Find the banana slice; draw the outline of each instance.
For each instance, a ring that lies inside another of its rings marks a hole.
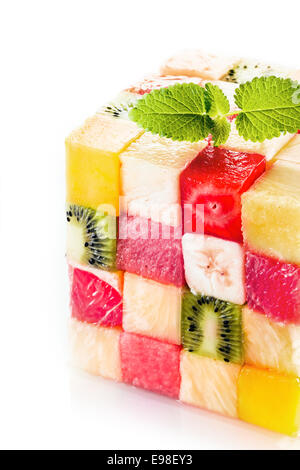
[[[182,241],[185,273],[187,284],[193,292],[210,296],[241,305],[245,303],[246,299],[244,276],[244,251],[242,246],[238,243],[200,234],[184,234]]]

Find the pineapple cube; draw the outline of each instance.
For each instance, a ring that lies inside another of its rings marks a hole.
[[[300,425],[300,380],[298,377],[280,374],[276,372],[254,368],[249,366],[244,366],[240,374],[238,382],[238,410],[239,418],[250,423],[261,426],[268,429],[293,436],[298,434]]]
[[[121,171],[121,180],[122,184],[121,191],[124,205],[121,210],[129,215],[142,217],[171,226],[179,226],[181,219],[179,177],[182,171],[198,154],[208,143],[201,141],[196,143],[178,142],[149,133],[145,133],[124,152],[120,156],[122,164]]]
[[[276,159],[280,160],[293,162],[298,163],[300,163],[300,136],[298,133],[279,153],[276,157]]]
[[[70,337],[71,355],[72,364],[76,367],[94,375],[100,376],[118,381],[121,381],[121,365],[119,345],[121,330],[120,328],[109,328],[99,327],[95,325],[85,323],[72,319],[70,323],[69,333]]]
[[[129,273],[125,273],[124,280],[124,296],[123,327],[125,331],[135,333],[141,334],[152,337],[171,343],[179,345],[181,343],[180,334],[181,303],[182,293],[182,289],[174,286],[161,284],[157,282]]]
[[[96,114],[85,122],[83,126],[72,132],[66,141],[66,163],[67,185],[67,202],[97,210],[99,206],[106,205],[112,206],[118,215],[119,195],[119,170],[120,168],[119,157],[120,152],[126,148],[129,144],[144,132],[132,122],[114,118],[106,115]]]
[[[185,50],[171,57],[161,66],[161,74],[196,76],[206,79],[213,80],[219,80],[228,72],[239,59],[233,58],[220,57],[200,50]]]
[[[244,239],[247,245],[253,250],[290,263],[300,264],[300,165],[294,163],[282,161],[277,161],[270,170],[266,173],[255,183],[253,187],[242,195],[242,215]]]
[[[258,313],[244,306],[243,313],[243,321],[245,348],[245,363],[261,368],[269,368],[277,370],[281,372],[294,374],[300,376],[300,327],[293,325],[285,325],[273,321],[267,318],[264,314]]]
[[[267,162],[271,162],[276,155],[294,136],[294,134],[286,134],[279,137],[274,138],[270,140],[266,140],[262,143],[258,142],[253,142],[244,140],[239,134],[237,130],[236,126],[234,122],[232,122],[231,127],[231,131],[228,139],[225,144],[221,145],[220,148],[225,148],[230,150],[239,151],[250,153],[256,153],[265,156]]]
[[[180,368],[181,376],[180,401],[232,417],[237,417],[237,384],[241,366],[234,364],[227,364],[221,361],[209,358],[201,357],[189,352],[182,351]]]

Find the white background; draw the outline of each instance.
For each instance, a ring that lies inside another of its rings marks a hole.
[[[179,404],[165,398],[70,371],[67,364],[66,323],[68,312],[68,290],[64,251],[64,137],[94,111],[106,100],[147,72],[156,71],[162,60],[177,50],[196,47],[232,55],[246,55],[299,67],[299,1],[270,2],[259,0],[244,2],[232,0],[222,1],[124,1],[102,0],[18,1],[1,2],[0,13],[0,75],[1,235],[0,372],[0,447],[7,448],[185,449],[236,449],[299,448],[299,442]]]

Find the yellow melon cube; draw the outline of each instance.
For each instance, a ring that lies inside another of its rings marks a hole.
[[[245,358],[245,363],[261,368],[269,368],[286,373],[300,375],[300,326],[290,324],[286,325],[272,321],[262,313],[258,313],[244,306],[243,311],[243,319]]]
[[[242,211],[243,233],[246,244],[253,250],[287,262],[300,264],[300,165],[295,163],[282,161],[277,161],[262,177],[257,180],[253,187],[242,195]]]
[[[239,418],[250,423],[261,426],[274,431],[290,435],[297,435],[300,427],[300,379],[295,376],[284,375],[279,373],[267,370],[259,369],[249,366],[244,366],[240,374],[238,382],[238,410]]]
[[[242,366],[231,363],[226,363],[214,359],[203,357],[197,355],[186,351],[182,351],[180,365],[181,377],[180,400],[186,403],[232,417],[237,417],[237,385],[238,377]]]
[[[119,346],[119,341],[121,332],[121,328],[109,328],[99,327],[95,325],[85,323],[72,319],[70,322],[69,332],[71,352],[71,361],[74,366],[87,372],[93,375],[100,376],[118,381],[121,381],[121,364]]]
[[[171,285],[166,285],[129,273],[125,273],[124,280],[123,315],[123,327],[125,331],[136,333],[156,338],[174,344],[181,344],[180,330],[181,310],[182,289]]]
[[[66,141],[66,165],[67,187],[67,202],[98,210],[99,206],[110,205],[115,210],[118,216],[119,198],[120,171],[119,155],[130,143],[141,135],[144,132],[136,126],[136,124],[127,120],[119,119],[104,115],[96,114],[85,122],[83,126],[72,132]]]

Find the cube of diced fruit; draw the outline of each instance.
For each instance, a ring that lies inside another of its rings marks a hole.
[[[185,275],[187,283],[192,291],[198,293],[239,304],[244,304],[246,300],[245,287],[244,264],[244,251],[242,245],[227,240],[200,234],[185,234],[182,240],[184,261]]]
[[[196,78],[184,76],[168,75],[149,75],[142,80],[129,87],[126,91],[131,93],[135,93],[141,95],[148,93],[155,89],[165,88],[176,84],[187,83],[194,83],[202,85],[202,81],[200,78]]]
[[[122,325],[122,313],[123,309],[122,290],[123,273],[119,272],[112,273],[96,269],[87,269],[83,266],[71,266],[71,308],[72,316],[78,320],[103,326],[118,326]]]
[[[180,346],[169,344],[147,337],[125,332],[121,334],[120,346],[121,356],[122,378],[124,382],[152,391],[170,396],[174,398],[178,398],[180,385],[180,374],[179,370],[180,364]]]
[[[116,254],[117,218],[104,212],[98,211],[73,204],[68,204],[66,209],[67,229],[67,256],[70,261],[107,270],[111,270],[115,268]]]
[[[269,64],[247,59],[242,59],[234,65],[222,79],[226,81],[240,84],[252,80],[256,77],[270,76],[274,76],[286,78],[292,73],[292,70],[275,64]]]
[[[261,368],[269,368],[277,370],[284,373],[290,373],[300,376],[300,326],[290,325],[284,325],[281,323],[277,323],[269,319],[265,315],[256,312],[247,307],[243,307],[243,323],[245,347],[245,363]]]
[[[161,66],[161,74],[196,76],[206,79],[215,80],[221,79],[240,59],[234,58],[229,58],[221,57],[211,54],[209,54],[201,50],[186,50],[171,57]]]
[[[120,168],[119,157],[120,152],[126,148],[129,144],[143,133],[141,129],[137,127],[135,123],[124,120],[117,120],[110,116],[106,115],[97,114],[85,121],[84,125],[72,133],[66,141],[66,147],[67,201],[70,203],[83,206],[89,208],[96,209],[101,205],[111,205],[118,213],[119,193],[119,170]]]
[[[198,296],[188,290],[183,295],[182,308],[181,332],[183,348],[198,355],[211,357],[225,362],[242,363],[244,358],[243,349],[242,320],[241,306],[210,297],[199,294]]]
[[[260,155],[235,152],[210,146],[207,146],[181,174],[181,196],[183,209],[186,204],[191,211],[184,210],[184,221],[186,231],[202,232],[222,238],[242,242],[241,223],[241,196],[263,172],[265,168],[265,158]],[[192,226],[192,230],[186,228]]]
[[[300,323],[300,266],[289,263],[282,262],[272,258],[250,251],[246,251],[246,288],[249,307],[259,311],[276,321],[288,323]]]
[[[119,220],[119,237],[117,251],[117,266],[119,270],[127,271],[165,284],[172,284],[181,288],[185,283],[181,241],[181,229],[177,230],[171,227],[160,224],[145,218],[121,216]]]
[[[145,217],[169,225],[180,225],[180,198],[179,177],[182,171],[198,154],[207,144],[206,142],[189,143],[185,142],[179,142],[146,133],[133,144],[120,156],[122,162],[121,173],[121,193],[124,198],[124,211],[129,215]]]
[[[125,273],[124,280],[124,306],[123,327],[125,331],[130,332],[137,333],[156,338],[174,344],[181,344],[180,333],[181,305],[182,289],[174,286],[161,284],[151,280],[143,278],[134,274]]]
[[[180,400],[186,403],[223,414],[232,417],[237,417],[237,382],[241,366],[233,364],[229,364],[213,359],[201,357],[185,351],[181,352],[181,362],[180,367],[181,377]]]
[[[81,322],[73,318],[70,322],[70,336],[71,356],[73,365],[93,375],[98,375],[118,381],[121,381],[121,367],[119,342],[121,332],[121,328],[106,328]]]
[[[242,196],[242,207],[243,233],[245,241],[251,249],[281,260],[292,263],[300,264],[300,165],[294,163],[282,161],[277,161],[256,183],[253,187]]]
[[[282,149],[276,156],[276,159],[280,160],[293,162],[298,163],[300,164],[300,136],[298,133],[294,138],[290,140],[288,144],[284,147]]]
[[[298,377],[280,374],[274,371],[259,369],[249,366],[244,366],[240,374],[238,382],[238,410],[239,418],[250,423],[264,427],[271,430],[290,435],[295,435],[299,432],[300,422],[299,410],[300,402],[300,381]]]
[[[294,134],[290,134],[282,135],[269,140],[268,139],[261,142],[254,142],[247,140],[240,136],[237,130],[234,119],[231,125],[231,131],[228,140],[223,144],[219,147],[230,150],[240,152],[254,153],[262,155],[265,157],[267,162],[270,162],[276,155],[294,136]]]
[[[101,106],[97,113],[115,118],[116,119],[124,119],[129,120],[129,111],[135,106],[137,102],[142,96],[132,92],[126,91],[122,91],[116,95],[113,99],[107,102]]]

